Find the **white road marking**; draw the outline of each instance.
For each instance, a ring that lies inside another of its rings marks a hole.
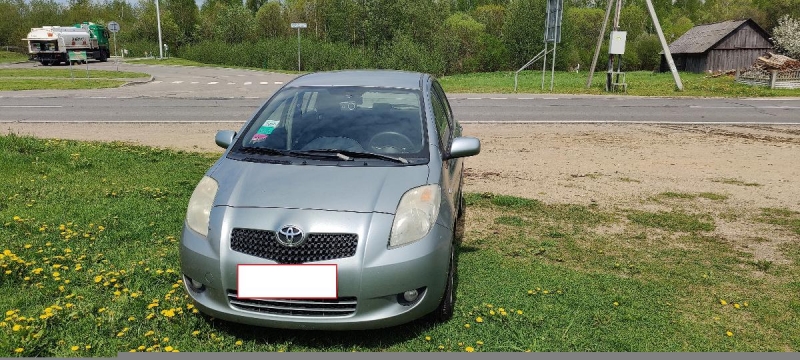
[[[109,97],[101,96],[93,96],[89,98],[96,99],[106,99]]]
[[[185,81],[174,81],[171,83],[176,84],[180,84],[184,82]]]
[[[237,83],[231,82],[226,83],[229,85],[233,85]]]
[[[245,99],[258,99],[261,97],[245,97]]]
[[[477,97],[474,97],[470,98],[465,98],[468,100],[480,100],[483,99],[479,97],[475,98]]]
[[[134,97],[131,96],[119,96],[115,98],[119,99],[129,99]]]
[[[164,82],[162,81],[154,81],[151,83],[156,84],[158,84]]]
[[[218,82],[209,82],[208,85],[213,85],[218,84]]]
[[[503,97],[493,97],[489,99],[493,100],[506,100],[509,98]]]
[[[267,85],[270,83],[268,82],[260,82],[261,85]]]
[[[559,100],[559,98],[557,97],[545,97],[542,99],[547,100]]]
[[[2,105],[0,108],[61,108],[64,106],[52,105]]]
[[[533,100],[536,98],[530,97],[525,97],[521,98],[517,98],[520,100]]]
[[[250,85],[253,83],[251,82],[244,82],[244,85]]]
[[[284,83],[282,82],[274,82],[275,85],[281,85]]]
[[[192,84],[198,84],[199,82],[194,81],[192,82],[190,83]]]

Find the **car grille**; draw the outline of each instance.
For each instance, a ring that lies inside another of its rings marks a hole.
[[[314,316],[331,317],[346,316],[354,314],[356,309],[357,301],[356,297],[345,297],[337,299],[323,300],[257,299],[241,299],[237,298],[237,291],[233,290],[228,290],[228,297],[230,304],[237,309],[269,314],[287,315],[296,316]]]
[[[354,256],[358,243],[358,234],[311,233],[303,244],[295,247],[288,247],[278,243],[275,231],[234,228],[231,237],[231,250],[275,261],[279,263],[293,264],[344,258]]]

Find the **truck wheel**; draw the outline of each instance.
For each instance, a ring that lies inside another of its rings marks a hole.
[[[101,55],[99,59],[100,62],[107,62],[109,55],[108,51],[104,50],[101,50]]]

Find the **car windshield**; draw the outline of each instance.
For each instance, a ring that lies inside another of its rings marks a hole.
[[[371,159],[388,159],[373,154],[388,155],[399,158],[427,158],[426,133],[423,120],[420,91],[408,89],[364,87],[341,87],[306,87],[286,88],[278,94],[261,110],[240,139],[237,151],[243,152],[291,156],[344,152],[350,157],[358,158],[360,153]]]

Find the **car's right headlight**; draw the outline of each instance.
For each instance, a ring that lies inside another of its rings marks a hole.
[[[186,221],[189,228],[205,236],[208,234],[210,212],[218,189],[218,185],[217,181],[210,177],[204,176],[198,184],[189,200],[186,217]]]
[[[421,239],[427,235],[433,227],[438,216],[441,198],[441,189],[438,185],[435,184],[418,187],[410,190],[403,195],[398,206],[392,226],[389,242],[389,248],[393,248],[415,242]]]

